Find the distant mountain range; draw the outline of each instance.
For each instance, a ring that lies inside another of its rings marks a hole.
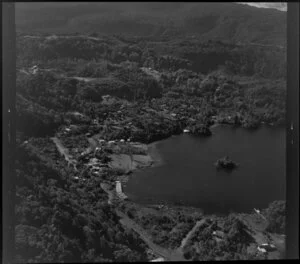
[[[117,2],[69,3],[47,2],[45,3],[16,3],[16,23],[17,31],[28,34],[44,33],[51,34],[72,34],[76,33],[85,34],[91,33],[106,34],[128,34],[142,36],[171,36],[178,37],[191,36],[200,37],[204,40],[217,40],[247,43],[254,43],[270,45],[286,45],[286,12],[282,12],[275,9],[260,8],[228,2],[224,3],[192,2],[188,3],[180,2],[169,3],[165,2]]]

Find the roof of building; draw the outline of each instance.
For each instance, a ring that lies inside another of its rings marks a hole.
[[[151,260],[149,261],[152,262],[160,262],[165,261],[164,258],[160,257],[159,258]]]

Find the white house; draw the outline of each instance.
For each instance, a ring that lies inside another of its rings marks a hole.
[[[152,262],[161,262],[165,261],[164,258],[160,257],[159,258],[151,260],[149,261]]]
[[[267,252],[266,249],[262,248],[259,246],[257,247],[258,251],[259,251],[263,253],[266,253]]]

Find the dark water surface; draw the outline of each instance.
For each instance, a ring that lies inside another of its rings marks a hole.
[[[279,199],[285,199],[285,186],[286,182],[285,171],[285,129],[263,127],[257,130],[251,131],[241,128],[236,128],[228,126],[218,126],[213,129],[213,136],[206,138],[194,137],[186,134],[170,138],[156,143],[156,150],[162,158],[162,163],[155,167],[136,172],[132,175],[123,191],[134,201],[143,203],[164,202],[201,207],[207,213],[249,212],[254,208],[266,208],[270,202]],[[227,154],[231,159],[241,165],[230,173],[216,170],[214,162]]]

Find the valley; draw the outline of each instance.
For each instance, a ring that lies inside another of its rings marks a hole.
[[[281,39],[280,29],[272,31],[266,41],[252,37],[245,44],[237,43],[241,37],[237,29],[233,42],[211,38],[213,31],[191,37],[171,30],[173,26],[181,29],[190,25],[191,35],[198,24],[196,17],[185,23],[173,19],[180,9],[173,10],[169,15],[176,24],[156,32],[152,26],[154,20],[148,17],[148,25],[153,35],[128,33],[128,12],[119,22],[107,20],[114,34],[99,33],[91,26],[93,32],[84,32],[85,25],[81,24],[76,35],[73,30],[84,17],[78,16],[78,7],[73,5],[67,22],[59,19],[52,25],[46,17],[42,31],[38,29],[38,22],[46,10],[40,9],[35,21],[30,24],[29,20],[18,26],[17,45],[17,64],[16,123],[17,127],[16,170],[16,261],[23,262],[124,262],[151,261],[161,257],[166,261],[240,260],[280,259],[284,257],[285,203],[283,199],[275,199],[260,209],[260,215],[254,211],[219,212],[213,205],[209,213],[205,208],[166,199],[155,199],[144,202],[138,196],[133,200],[127,191],[131,180],[146,171],[154,170],[163,165],[166,157],[156,145],[173,139],[174,153],[179,150],[180,137],[188,137],[192,146],[216,138],[222,133],[220,126],[246,130],[245,135],[264,133],[274,134],[285,126],[286,68],[286,51],[282,40],[270,45],[273,39]],[[255,11],[250,7],[225,5],[228,13],[237,9]],[[106,18],[91,15],[89,6],[81,11],[90,14],[90,23]],[[275,245],[275,249],[262,251],[257,249],[265,243]],[[221,148],[231,138],[227,135],[221,142],[213,143]],[[184,194],[184,185],[179,182],[177,192]],[[122,19],[126,21],[123,34],[119,32]],[[18,15],[17,22],[22,21],[24,14],[37,11],[28,10],[22,15]],[[162,191],[169,181],[161,179],[160,187]],[[281,16],[279,11],[266,10],[276,16]],[[145,32],[146,23],[135,30]],[[188,15],[191,9],[187,7],[181,11]],[[183,168],[188,162],[181,158]],[[238,173],[247,166],[242,163]],[[221,157],[213,153],[214,161]],[[154,16],[159,16],[159,11],[153,11]],[[274,197],[281,197],[278,193],[274,191]],[[142,187],[136,189],[146,194]],[[256,155],[251,152],[251,156],[255,160]],[[199,167],[203,175],[204,169]]]

